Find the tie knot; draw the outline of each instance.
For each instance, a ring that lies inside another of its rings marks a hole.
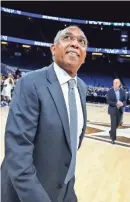
[[[69,88],[72,89],[74,88],[75,84],[75,79],[70,79],[68,82]]]

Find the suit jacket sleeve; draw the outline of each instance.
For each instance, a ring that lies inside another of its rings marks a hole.
[[[108,104],[113,107],[116,107],[117,102],[115,101],[111,101],[111,91],[108,91],[106,98]]]
[[[28,77],[25,76],[19,80],[15,88],[15,90],[11,104],[7,121],[5,133],[5,152],[7,167],[8,172],[13,185],[19,197],[21,202],[51,202],[50,198],[44,189],[36,175],[36,170],[33,164],[33,157],[34,141],[37,129],[39,114],[39,102],[35,87],[33,83],[29,81]]]

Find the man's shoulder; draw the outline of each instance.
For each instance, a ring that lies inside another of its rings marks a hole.
[[[111,92],[115,89],[112,88],[111,87],[108,91],[109,92]]]
[[[125,89],[121,88],[120,89],[124,94],[126,92]]]
[[[87,88],[87,84],[80,78],[78,76],[77,78],[79,83],[80,81],[80,83],[83,87]]]
[[[77,77],[77,80],[83,90],[85,94],[86,95],[87,95],[87,91],[88,91],[87,85],[81,78]]]
[[[32,71],[27,73],[19,79],[17,83],[16,82],[16,86],[18,89],[20,85],[25,90],[29,91],[33,89],[33,88],[37,88],[38,90],[42,85],[42,87],[47,85],[48,81],[47,83],[46,73],[47,69],[51,67],[49,65],[48,67],[44,67],[40,69]]]
[[[31,71],[27,73],[22,77],[27,80],[33,78],[36,80],[38,77],[43,76],[44,76],[46,71],[48,67],[44,67],[42,68],[37,70]]]
[[[35,83],[36,85],[41,83],[42,81],[42,85],[45,81],[46,83],[46,72],[50,67],[51,66],[46,66],[40,69],[29,72],[24,75],[21,79],[26,83],[30,84]]]

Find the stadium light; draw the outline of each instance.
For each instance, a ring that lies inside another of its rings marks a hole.
[[[1,41],[1,44],[7,45],[9,43],[5,41]]]
[[[92,55],[98,56],[102,56],[104,54],[100,53],[93,52]]]
[[[23,48],[30,48],[32,46],[26,45],[22,45]]]
[[[130,55],[119,55],[122,57],[129,57],[130,59]]]

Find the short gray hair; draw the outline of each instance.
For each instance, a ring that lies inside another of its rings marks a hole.
[[[64,35],[64,34],[68,28],[77,28],[81,30],[81,31],[84,35],[86,39],[87,45],[88,48],[88,42],[87,38],[84,33],[81,29],[81,28],[75,25],[70,25],[72,26],[69,26],[62,30],[58,31],[58,32],[55,37],[54,40],[54,44],[55,44],[59,41],[60,37]]]
[[[118,78],[117,78],[112,81],[114,82],[115,81],[119,81],[121,85],[121,80]]]

